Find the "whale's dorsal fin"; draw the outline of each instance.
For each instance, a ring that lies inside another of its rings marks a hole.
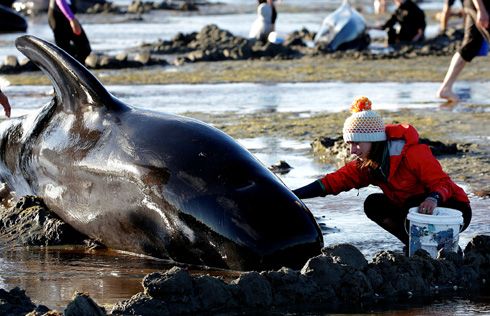
[[[57,96],[65,111],[72,112],[83,111],[89,109],[89,107],[106,107],[110,109],[114,109],[120,107],[120,102],[115,102],[115,98],[109,93],[92,73],[67,53],[58,47],[48,42],[34,36],[26,35],[17,38],[15,42],[17,49],[43,70],[52,82]]]

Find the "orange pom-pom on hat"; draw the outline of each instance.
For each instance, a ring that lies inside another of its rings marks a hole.
[[[357,98],[351,105],[351,111],[353,114],[345,120],[343,131],[343,137],[345,142],[370,142],[385,141],[386,139],[385,125],[380,116],[371,110],[371,101],[366,97],[361,96]]]
[[[371,106],[372,104],[370,100],[366,97],[360,96],[362,97],[359,97],[352,103],[350,112],[355,113],[360,112],[366,110],[371,110]]]

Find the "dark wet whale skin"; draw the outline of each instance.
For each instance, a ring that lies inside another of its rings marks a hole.
[[[24,117],[7,121],[1,124],[2,141],[0,155],[2,176],[18,197],[30,194],[43,197],[48,207],[79,231],[111,248],[138,253],[185,263],[240,270],[279,268],[283,266],[298,268],[310,257],[319,254],[323,243],[321,231],[310,211],[281,181],[244,148],[226,134],[200,121],[180,116],[141,110],[125,104],[113,97],[87,69],[54,45],[32,36],[23,36],[16,40],[17,48],[40,67],[52,81],[55,89],[55,98],[37,112]]]

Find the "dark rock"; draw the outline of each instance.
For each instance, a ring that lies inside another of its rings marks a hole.
[[[4,61],[3,65],[8,67],[12,67],[14,68],[19,66],[19,64],[18,60],[16,56],[6,56],[4,60]]]
[[[104,309],[100,307],[91,299],[87,293],[82,293],[78,292],[74,294],[74,297],[64,310],[63,315],[66,316],[106,316],[106,313]]]
[[[147,275],[143,280],[143,287],[145,288],[145,292],[149,297],[156,298],[164,298],[168,295],[179,296],[188,296],[193,294],[193,281],[187,270],[179,267],[174,267],[165,273],[152,273]]]
[[[301,273],[308,276],[311,280],[320,286],[331,286],[334,290],[338,290],[342,279],[346,272],[344,268],[340,265],[334,262],[332,258],[321,255],[316,257],[309,259],[303,268],[302,267]]]
[[[321,153],[325,153],[330,156],[334,156],[341,161],[345,161],[349,160],[351,156],[350,152],[350,148],[348,144],[344,142],[342,135],[334,138],[326,137],[321,137],[314,139],[311,143],[312,148],[313,152]]]
[[[318,303],[328,301],[336,301],[336,296],[332,288],[327,286],[320,289],[315,282],[311,282],[309,277],[289,268],[283,268],[277,271],[261,272],[269,281],[273,289],[273,298],[272,305],[276,306],[307,303],[312,302]]]
[[[257,272],[248,272],[241,275],[236,281],[238,296],[240,297],[240,301],[246,306],[253,307],[265,307],[269,306],[272,302],[272,288],[270,283],[266,277],[262,275]]]
[[[118,14],[122,13],[121,9],[119,7],[112,3],[106,3],[100,4],[102,3],[96,3],[93,7],[89,8],[85,11],[85,13],[90,14],[110,14],[108,13]]]
[[[171,315],[166,306],[165,303],[158,299],[150,297],[143,293],[138,293],[128,300],[117,302],[113,307],[111,311],[111,315],[158,315],[162,316]]]
[[[179,267],[174,267],[165,273],[152,273],[146,276],[143,280],[143,285],[146,295],[151,298],[156,298],[162,300],[166,304],[168,309],[171,314],[179,314],[192,313],[199,309],[200,303],[198,299],[194,294],[194,289],[193,280],[188,271]]]
[[[341,300],[346,301],[357,302],[369,296],[373,296],[374,294],[371,284],[365,274],[360,271],[355,271],[353,274],[348,274],[342,279],[342,283],[338,292],[338,296]]]
[[[443,143],[439,141],[432,141],[428,139],[424,138],[419,139],[419,143],[427,145],[431,150],[434,156],[449,155],[454,155],[461,151],[459,151],[456,143],[446,144]]]
[[[114,58],[122,63],[124,63],[128,61],[128,53],[122,53],[118,55]]]
[[[141,67],[155,65],[167,65],[168,63],[160,61],[156,62],[146,54],[157,54],[161,56],[172,54],[188,54],[187,59],[180,56],[174,56],[174,64],[181,65],[186,62],[208,62],[226,60],[246,60],[250,59],[271,60],[281,60],[311,56],[322,56],[326,59],[343,59],[348,58],[363,61],[381,59],[414,58],[420,56],[448,56],[454,54],[460,46],[464,34],[461,30],[449,29],[433,38],[418,43],[406,42],[401,42],[394,45],[392,51],[385,53],[374,53],[368,50],[368,43],[372,40],[368,37],[355,44],[343,46],[334,52],[324,43],[320,43],[311,48],[305,44],[312,40],[316,34],[305,29],[290,33],[282,44],[265,43],[253,41],[234,35],[228,31],[220,29],[215,25],[204,26],[200,32],[187,34],[178,33],[169,41],[159,40],[152,44],[145,43],[140,47],[127,50],[136,53],[143,49],[145,54],[136,58],[135,62],[126,64],[106,63],[103,68],[110,68]],[[128,7],[128,12],[132,12],[141,19],[141,13],[156,9],[191,10],[198,8],[195,4],[186,1],[184,5],[164,2],[160,3],[135,1],[132,5]],[[16,73],[35,70],[31,67],[23,67],[11,62],[0,67],[0,73]],[[118,12],[109,3],[95,5],[92,9],[93,13],[100,12]],[[87,67],[94,68],[94,63],[90,62]],[[164,58],[155,58],[159,60]]]
[[[350,266],[357,270],[362,271],[368,267],[368,263],[364,256],[357,248],[350,244],[338,244],[322,248],[322,253],[326,256],[332,258],[334,263],[336,263],[347,266]]]
[[[449,251],[442,249],[438,252],[437,260],[438,259],[442,260],[440,261],[445,261],[453,263],[456,267],[460,267],[463,263],[463,255],[452,251]]]
[[[151,56],[150,52],[140,52],[135,56],[134,60],[143,64],[144,65],[149,65],[151,61]]]
[[[238,306],[238,302],[235,298],[232,290],[230,286],[220,279],[208,276],[201,276],[194,280],[195,295],[199,297],[201,309],[212,311],[216,311],[222,309],[230,309],[234,307]]]
[[[464,252],[464,264],[472,268],[479,277],[488,279],[490,276],[490,236],[478,235],[473,238],[468,244]],[[468,279],[472,281],[476,279],[470,278]]]
[[[289,172],[292,168],[293,169],[287,162],[281,160],[277,163],[273,165],[268,167],[268,169],[275,173],[281,174],[285,174]]]
[[[367,266],[359,257],[359,252],[349,245],[333,245],[322,250],[324,254],[310,259],[300,271],[284,268],[277,271],[251,272],[244,273],[237,279],[228,284],[218,277],[204,276],[192,276],[184,269],[175,267],[164,273],[151,273],[143,279],[144,293],[139,293],[128,300],[114,304],[112,315],[170,315],[248,313],[266,313],[270,310],[293,310],[299,306],[301,311],[320,308],[324,313],[334,309],[338,304],[361,306],[366,303],[377,302],[381,297],[384,301],[393,302],[414,297],[429,297],[434,294],[457,293],[455,289],[480,287],[486,285],[482,275],[488,274],[490,236],[476,236],[465,250],[465,259],[461,262],[461,254],[440,251],[438,259],[433,259],[426,251],[418,249],[411,258],[392,251],[380,251]]]
[[[85,65],[87,68],[91,68],[93,69],[97,68],[99,60],[99,56],[94,54],[90,54],[85,60]]]
[[[103,56],[99,61],[98,65],[100,68],[107,69],[115,69],[122,68],[122,63],[118,60],[115,58],[107,56]]]
[[[71,244],[83,245],[85,241],[88,237],[78,232],[59,218],[57,215],[48,209],[40,198],[32,196],[25,196],[20,199],[17,204],[9,209],[0,210],[0,238],[2,242],[14,246],[49,246]]]
[[[34,310],[37,307],[31,302],[30,298],[25,295],[25,290],[22,290],[16,287],[8,292],[3,289],[0,289],[0,310],[2,311],[2,315],[9,316],[24,315]]]

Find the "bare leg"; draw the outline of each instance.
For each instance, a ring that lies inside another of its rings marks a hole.
[[[461,101],[456,94],[452,91],[452,87],[457,78],[467,63],[462,57],[458,51],[453,57],[445,78],[442,84],[437,93],[438,98],[443,98],[453,102]]]
[[[445,30],[447,28],[447,24],[451,15],[451,8],[448,4],[444,4],[444,6],[442,12],[440,24],[441,26],[441,30]]]

